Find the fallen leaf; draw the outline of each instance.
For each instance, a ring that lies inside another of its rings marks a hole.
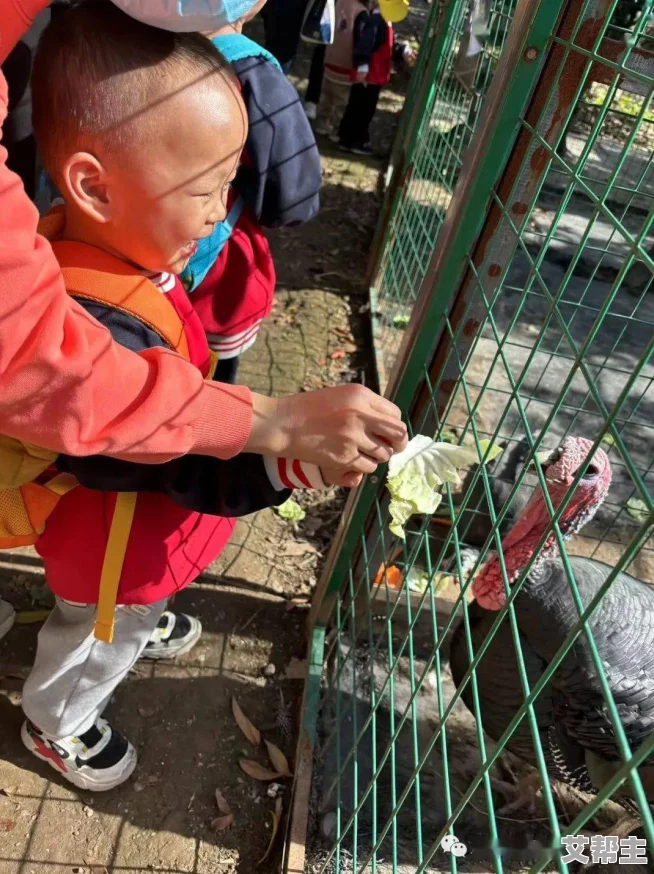
[[[214,830],[218,831],[222,831],[228,829],[233,825],[233,814],[228,814],[216,818],[211,821],[211,826]]]
[[[649,511],[647,506],[643,500],[639,498],[633,497],[627,501],[627,511],[631,517],[642,523],[647,520],[649,516]]]
[[[153,716],[157,712],[155,708],[138,707],[138,711],[139,715],[144,718],[149,718]]]
[[[0,832],[10,832],[15,828],[16,824],[16,820],[3,819],[5,820],[0,820]]]
[[[310,607],[310,603],[307,597],[296,597],[292,598],[287,602],[285,610],[289,612],[295,609],[302,609]]]
[[[287,758],[284,754],[276,745],[269,741],[265,740],[265,744],[267,749],[270,760],[273,766],[280,775],[286,777],[292,777]]]
[[[236,698],[232,697],[232,709],[235,720],[242,732],[251,744],[256,746],[260,743],[261,735],[259,731],[243,712]]]
[[[228,815],[232,812],[227,801],[220,790],[216,788],[215,793],[215,797],[218,809],[221,814]]]
[[[16,624],[25,625],[37,623],[45,621],[49,616],[52,610],[46,609],[45,610],[23,611],[16,612],[15,620]]]
[[[330,358],[333,360],[337,360],[343,358],[346,354],[345,350],[341,348],[336,350],[332,353],[331,352]]]
[[[263,857],[259,861],[256,865],[261,865],[269,856],[272,850],[279,828],[282,812],[282,797],[277,797],[275,804],[275,810],[271,814],[273,822],[272,827],[272,831],[268,847]]]
[[[242,770],[252,778],[265,782],[277,779],[282,776],[279,772],[272,771],[253,760],[245,759],[239,759],[239,764]]]
[[[321,357],[317,359],[317,362],[318,366],[322,367],[325,366],[326,360],[325,362],[325,358]]]

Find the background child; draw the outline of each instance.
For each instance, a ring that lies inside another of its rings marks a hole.
[[[323,79],[320,94],[320,105],[318,131],[336,140],[336,129],[347,104],[352,83],[365,77],[365,70],[357,71],[354,59],[360,32],[368,17],[368,10],[373,0],[337,0],[335,11],[335,23],[334,40],[325,50]]]
[[[282,72],[276,60],[260,46],[241,34],[242,25],[263,5],[259,2],[245,18],[211,35],[215,46],[230,63],[239,83],[247,113],[249,128],[245,147],[230,197],[227,221],[216,226],[210,238],[202,240],[182,279],[192,292],[191,299],[207,333],[210,346],[219,356],[216,379],[234,383],[240,355],[254,344],[262,321],[271,312],[276,278],[271,251],[262,227],[290,226],[309,221],[318,211],[321,180],[320,158],[313,133],[304,113],[297,91]]]
[[[73,270],[76,294],[89,313],[104,324],[118,342],[140,352],[165,344],[153,321],[136,319],[128,306],[110,306],[95,291],[96,285],[135,276],[137,290],[148,280],[158,306],[164,296],[182,323],[190,360],[207,377],[210,357],[204,333],[176,274],[184,269],[199,240],[226,216],[228,186],[236,171],[247,128],[244,106],[234,76],[208,40],[196,34],[171,34],[134,21],[106,0],[88,0],[54,20],[43,35],[34,64],[34,130],[44,164],[67,204],[47,217],[43,226],[58,253],[73,252],[83,273]],[[27,748],[77,786],[98,791],[112,788],[127,779],[136,765],[136,750],[100,717],[115,688],[141,654],[160,658],[186,651],[197,641],[201,630],[198,620],[165,612],[168,597],[191,582],[221,551],[233,528],[232,518],[284,500],[289,486],[324,484],[318,468],[246,454],[227,461],[189,455],[162,465],[144,465],[107,458],[58,457],[58,470],[73,473],[82,484],[60,498],[36,547],[44,560],[47,581],[57,597],[55,608],[40,632],[35,664],[23,690],[24,723],[21,736]],[[139,491],[120,583],[112,645],[93,638],[100,577],[117,494],[109,490]]]
[[[369,128],[376,110],[381,89],[390,82],[394,62],[412,64],[415,60],[415,52],[406,44],[399,42],[394,35],[392,23],[403,20],[408,12],[408,4],[401,0],[385,0],[380,4],[370,0],[339,0],[337,7],[336,33],[334,43],[326,48],[321,112],[326,128],[325,132],[335,140],[343,150],[362,155],[375,154],[370,142]]]

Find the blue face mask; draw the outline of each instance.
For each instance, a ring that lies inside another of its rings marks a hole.
[[[147,24],[167,30],[181,32],[212,31],[236,21],[248,13],[257,0],[112,0],[116,5],[131,16]]]

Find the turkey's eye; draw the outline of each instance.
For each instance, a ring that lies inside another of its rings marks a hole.
[[[583,476],[584,479],[589,478],[595,477],[599,474],[599,470],[594,464],[590,464],[586,470]]]

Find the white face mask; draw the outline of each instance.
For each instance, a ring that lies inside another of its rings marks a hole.
[[[256,0],[112,0],[116,5],[131,16],[147,24],[171,31],[183,32],[212,31],[240,19],[250,11]]]

